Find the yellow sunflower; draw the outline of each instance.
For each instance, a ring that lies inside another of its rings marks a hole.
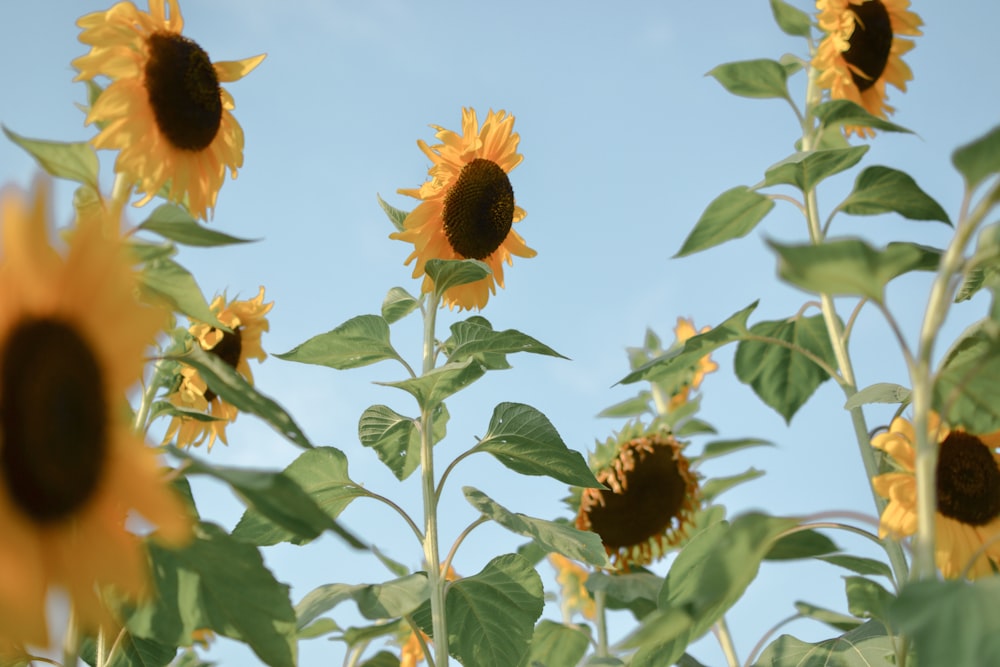
[[[552,553],[547,556],[550,563],[556,572],[556,579],[561,589],[561,601],[560,605],[565,622],[569,623],[574,613],[578,612],[587,619],[596,620],[596,604],[585,586],[589,575],[587,570],[577,563],[557,553]]]
[[[220,321],[232,331],[227,332],[204,323],[195,323],[188,329],[191,335],[203,349],[216,355],[252,383],[253,375],[248,360],[263,361],[267,356],[261,345],[261,335],[270,328],[266,316],[273,306],[273,302],[264,304],[264,288],[260,287],[257,297],[249,300],[233,300],[226,305],[224,296],[217,296],[210,306]],[[226,426],[237,418],[238,410],[211,391],[196,370],[187,366],[181,370],[181,378],[177,388],[167,399],[179,408],[209,414],[213,419],[208,421],[182,416],[173,417],[164,438],[164,443],[175,436],[178,447],[199,446],[207,440],[209,451],[217,438],[227,445]]]
[[[936,476],[937,500],[936,525],[936,562],[944,577],[956,578],[970,563],[975,553],[986,544],[990,543],[969,570],[970,578],[992,575],[991,562],[1000,564],[1000,541],[992,541],[1000,532],[1000,457],[993,450],[1000,445],[1000,432],[987,435],[976,435],[942,425],[937,415],[931,414],[929,421],[930,432],[935,434],[940,447]],[[873,486],[881,496],[890,499],[880,520],[880,537],[900,538],[913,535],[917,527],[915,460],[915,433],[911,423],[902,417],[893,420],[889,431],[878,434],[872,440],[873,446],[886,452],[900,468],[900,472],[891,472],[873,478]]]
[[[899,36],[919,36],[922,22],[918,15],[908,10],[910,0],[817,0],[819,27],[828,33],[817,49],[813,64],[821,73],[818,80],[819,85],[829,90],[832,99],[846,99],[861,105],[871,114],[885,118],[895,110],[886,101],[886,84],[889,83],[905,93],[907,82],[913,78],[911,70],[902,60],[902,56],[914,47],[913,42]],[[856,133],[861,137],[874,135],[873,129],[860,127],[846,127],[847,134]]]
[[[579,530],[591,530],[600,536],[612,562],[627,572],[632,565],[645,565],[662,557],[667,549],[682,540],[700,504],[700,493],[697,475],[693,473],[678,441],[668,434],[651,434],[627,440],[621,443],[614,459],[596,473],[596,478],[610,489],[583,489],[575,525]]]
[[[525,217],[525,211],[517,205],[508,175],[523,159],[518,152],[519,135],[513,131],[514,117],[501,110],[495,114],[491,109],[481,129],[474,109],[463,109],[462,134],[434,126],[441,144],[430,146],[420,139],[417,144],[433,163],[428,172],[431,179],[416,189],[399,189],[399,193],[423,201],[405,218],[403,231],[390,234],[391,238],[413,243],[414,250],[404,263],[416,260],[413,277],[424,275],[422,292],[432,292],[433,282],[425,273],[425,265],[428,259],[475,259],[487,263],[493,274],[479,281],[447,289],[444,295],[445,304],[462,309],[482,309],[497,286],[504,287],[503,263],[512,264],[512,255],[529,258],[537,254],[511,226]]]
[[[114,168],[145,195],[136,205],[144,204],[166,187],[169,200],[187,204],[193,215],[205,219],[214,205],[228,169],[234,179],[243,162],[244,132],[230,112],[235,107],[232,96],[219,84],[240,80],[266,57],[262,55],[237,61],[213,63],[197,43],[181,35],[183,23],[177,0],[149,0],[149,12],[140,11],[130,2],[118,2],[110,10],[91,13],[79,19],[80,41],[91,47],[89,53],[72,61],[79,73],[75,80],[89,80],[102,75],[112,80],[88,112],[86,123],[107,123],[93,140],[95,148],[119,150]]]
[[[670,408],[674,409],[687,402],[691,391],[698,389],[706,374],[716,371],[719,367],[717,363],[712,360],[710,355],[702,356],[693,368],[690,380],[682,386],[671,396]],[[675,345],[681,345],[686,341],[697,334],[704,334],[712,329],[708,326],[703,327],[700,332],[695,329],[693,321],[683,318],[678,318],[677,325],[674,329],[676,341]]]
[[[78,222],[63,253],[50,243],[46,184],[39,182],[32,198],[13,188],[0,194],[2,241],[0,252],[0,536],[0,640],[46,646],[45,598],[50,588],[60,588],[66,593],[85,631],[112,622],[100,596],[99,586],[111,586],[132,599],[145,593],[147,583],[146,558],[140,540],[125,528],[126,515],[133,510],[160,528],[160,536],[170,544],[180,544],[190,535],[190,520],[181,501],[166,486],[155,454],[121,417],[125,394],[141,378],[145,352],[166,320],[166,313],[141,305],[135,299],[137,283],[128,252],[119,238],[105,234],[113,225],[89,216]]]

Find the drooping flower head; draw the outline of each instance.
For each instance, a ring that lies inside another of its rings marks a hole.
[[[829,90],[832,99],[847,99],[860,105],[873,115],[885,118],[895,109],[886,103],[886,84],[888,83],[905,92],[907,83],[913,78],[911,70],[902,60],[902,56],[914,47],[913,42],[900,36],[919,36],[922,22],[918,15],[908,10],[910,0],[817,0],[819,27],[828,33],[817,49],[812,65],[820,70],[819,85]],[[860,136],[875,135],[869,127],[846,127],[847,134],[856,133]]]
[[[487,263],[493,274],[475,282],[450,288],[444,295],[445,304],[462,309],[483,308],[498,285],[504,287],[503,263],[512,264],[512,255],[528,258],[537,255],[511,226],[525,217],[525,211],[515,203],[514,192],[507,174],[523,160],[518,151],[519,135],[513,131],[514,117],[503,111],[489,112],[481,129],[474,109],[463,109],[462,134],[434,126],[439,145],[429,146],[421,139],[417,144],[432,162],[429,172],[430,179],[417,189],[400,189],[399,193],[416,198],[422,201],[405,219],[403,231],[390,234],[391,238],[413,243],[414,249],[406,263],[416,260],[413,277],[425,276],[422,286],[424,293],[433,291],[433,281],[425,273],[425,265],[428,259],[475,259]]]
[[[121,238],[107,234],[118,225],[86,215],[71,232],[66,251],[57,250],[50,241],[46,186],[38,185],[31,200],[15,189],[0,193],[0,441],[0,628],[0,640],[41,645],[49,643],[45,618],[45,594],[55,586],[65,591],[83,628],[90,632],[111,621],[98,589],[109,585],[130,599],[147,592],[146,556],[139,539],[125,528],[126,513],[133,510],[158,527],[163,540],[178,545],[190,535],[190,520],[180,500],[165,485],[154,453],[122,418],[125,394],[141,377],[145,354],[168,315],[136,302],[137,280]]]
[[[1000,532],[1000,456],[993,451],[1000,443],[1000,432],[987,435],[976,435],[942,425],[937,415],[931,413],[929,421],[931,436],[935,435],[940,448],[936,474],[937,503],[935,556],[937,565],[945,577],[955,578],[968,566],[970,578],[992,575],[992,564],[1000,564],[1000,541],[993,541]],[[911,423],[902,417],[893,420],[888,432],[879,433],[872,440],[873,446],[886,452],[899,467],[899,471],[875,476],[873,486],[881,496],[890,499],[880,520],[880,537],[902,538],[913,535],[917,528],[916,479],[914,474],[915,458],[915,432]],[[982,548],[983,552],[971,563],[973,555]]]
[[[700,504],[700,493],[697,475],[693,472],[679,442],[669,434],[653,433],[618,442],[616,455],[596,472],[596,478],[610,489],[583,489],[575,524],[578,529],[595,531],[601,538],[612,562],[626,571],[633,565],[645,565],[662,557],[668,548],[683,539]]]
[[[72,61],[79,72],[75,80],[91,80],[100,75],[112,80],[89,111],[85,122],[106,124],[92,141],[96,148],[119,150],[114,168],[145,195],[137,205],[145,204],[166,186],[169,200],[186,204],[195,216],[205,219],[214,206],[228,168],[234,179],[243,163],[244,132],[230,111],[235,107],[232,96],[219,84],[240,80],[264,59],[264,55],[231,62],[212,62],[201,46],[181,34],[184,25],[177,0],[149,0],[149,12],[140,11],[132,2],[119,2],[108,10],[91,13],[79,19],[80,41],[90,46],[90,52]]]
[[[196,322],[189,329],[189,333],[201,348],[219,357],[251,383],[254,377],[248,360],[263,361],[267,356],[261,345],[261,335],[270,328],[266,316],[273,306],[273,302],[264,304],[264,288],[260,287],[258,295],[251,300],[233,300],[226,304],[225,297],[217,296],[210,306],[219,321],[231,330],[227,332],[205,323]],[[236,419],[238,412],[236,407],[225,401],[211,390],[195,369],[184,366],[178,387],[167,399],[176,406],[186,411],[209,414],[213,419],[207,420],[184,416],[173,416],[164,438],[165,442],[176,436],[177,446],[199,446],[207,440],[209,451],[217,438],[227,445],[226,427]]]

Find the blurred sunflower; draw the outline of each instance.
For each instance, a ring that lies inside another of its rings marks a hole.
[[[1000,445],[1000,431],[987,435],[977,435],[944,426],[936,414],[930,414],[929,431],[935,433],[940,447],[936,475],[937,502],[936,523],[936,564],[946,578],[956,578],[970,563],[975,553],[992,540],[969,570],[970,579],[993,574],[993,564],[1000,563],[1000,541],[993,541],[1000,533],[1000,456],[993,451]],[[890,536],[898,539],[916,533],[917,521],[915,462],[915,434],[912,424],[906,419],[899,417],[893,420],[889,431],[878,434],[871,441],[873,446],[886,452],[902,471],[875,476],[873,486],[881,496],[890,499],[880,520],[880,537]]]
[[[204,323],[195,323],[188,329],[191,335],[204,350],[216,355],[252,384],[253,376],[248,360],[263,361],[267,356],[261,345],[261,335],[270,328],[266,316],[273,306],[273,302],[264,304],[264,288],[260,287],[257,297],[249,300],[233,300],[226,305],[224,296],[216,296],[210,307],[221,322],[232,331],[227,332]],[[208,420],[182,416],[173,417],[164,438],[165,442],[176,436],[176,443],[178,447],[199,446],[207,440],[209,451],[217,438],[227,445],[225,428],[238,417],[238,409],[222,399],[210,389],[197,371],[189,367],[183,367],[178,387],[167,397],[171,403],[182,410],[206,414],[213,418]]]
[[[390,238],[412,243],[415,248],[405,263],[416,260],[413,277],[424,275],[422,292],[432,292],[433,282],[425,273],[425,265],[428,259],[475,259],[487,263],[493,274],[475,282],[450,288],[444,293],[444,301],[451,307],[483,309],[497,285],[504,287],[503,261],[512,266],[512,255],[529,258],[537,254],[511,226],[525,217],[525,211],[515,204],[514,192],[507,174],[523,160],[518,151],[519,135],[512,131],[514,117],[501,110],[495,114],[491,109],[481,129],[474,109],[463,109],[462,134],[434,126],[441,144],[429,146],[421,139],[417,144],[433,163],[428,172],[431,179],[416,189],[400,189],[398,193],[423,200],[404,220],[404,230],[391,234]]]
[[[82,31],[78,39],[91,47],[90,52],[72,61],[79,73],[74,80],[89,80],[102,75],[112,80],[90,109],[85,122],[105,124],[92,142],[97,149],[120,150],[114,168],[145,195],[137,205],[145,204],[166,186],[169,200],[186,204],[194,215],[204,220],[214,205],[228,168],[233,179],[243,162],[244,132],[230,112],[235,106],[232,96],[219,84],[237,81],[254,69],[266,57],[262,55],[237,61],[213,63],[197,43],[181,35],[183,21],[177,0],[149,0],[149,12],[140,11],[130,2],[119,2],[108,10],[85,15],[76,22]]]
[[[662,557],[669,546],[675,545],[684,538],[700,503],[698,476],[691,471],[689,462],[682,452],[681,444],[669,434],[650,434],[625,440],[618,445],[616,455],[596,471],[596,478],[610,489],[583,489],[575,524],[578,529],[596,532],[601,538],[612,562],[627,572],[632,565],[645,565]]]
[[[817,0],[819,27],[828,33],[817,49],[812,65],[821,71],[818,81],[820,86],[830,90],[831,99],[846,99],[861,105],[871,114],[884,118],[895,109],[886,103],[886,84],[889,83],[905,93],[907,81],[913,78],[911,70],[902,60],[902,56],[914,47],[914,43],[899,36],[919,36],[922,22],[918,15],[908,10],[910,0]],[[874,135],[873,129],[860,127],[846,127],[847,134],[856,133],[861,137]]]
[[[17,189],[0,193],[2,244],[0,259],[0,535],[0,633],[6,641],[39,645],[48,644],[45,610],[47,590],[57,586],[66,592],[84,631],[113,622],[101,599],[100,586],[113,586],[118,593],[134,599],[147,591],[147,561],[140,540],[125,528],[126,514],[134,510],[159,527],[162,539],[171,544],[183,543],[190,535],[190,520],[180,500],[166,486],[155,454],[121,417],[125,394],[141,377],[145,354],[168,315],[135,302],[137,283],[128,252],[119,238],[105,236],[112,224],[88,215],[73,229],[64,253],[50,243],[46,184],[39,182],[31,199]]]
[[[556,580],[561,589],[561,600],[560,605],[565,623],[570,623],[574,613],[578,612],[586,618],[592,621],[596,619],[596,604],[585,586],[589,575],[587,570],[577,563],[557,553],[549,553],[548,558],[549,562],[556,571]]]
[[[717,363],[712,360],[710,355],[706,355],[698,360],[696,365],[692,369],[690,379],[672,394],[670,401],[670,408],[674,409],[687,402],[691,391],[699,388],[706,374],[716,371],[719,367]],[[705,333],[711,330],[710,326],[705,326],[699,332],[695,329],[693,321],[683,318],[678,318],[677,325],[674,329],[675,339],[675,346],[680,346],[695,335]]]

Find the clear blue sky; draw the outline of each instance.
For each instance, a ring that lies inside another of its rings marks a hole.
[[[792,208],[782,205],[748,238],[681,260],[670,259],[706,205],[724,189],[758,182],[765,168],[793,151],[796,121],[784,103],[733,98],[704,73],[721,62],[804,52],[804,43],[777,30],[765,0],[476,3],[472,2],[193,0],[182,2],[187,34],[219,61],[269,53],[263,65],[229,88],[246,135],[245,165],[237,180],[223,187],[211,227],[263,242],[210,252],[184,249],[179,259],[192,270],[209,298],[218,290],[252,297],[261,283],[275,304],[264,347],[279,353],[358,314],[376,312],[390,286],[419,289],[403,262],[411,246],[386,238],[392,230],[376,204],[376,192],[403,209],[413,207],[396,189],[420,185],[428,166],[415,141],[434,139],[429,124],[459,128],[461,107],[505,109],[515,115],[524,161],[511,176],[517,199],[529,215],[517,228],[539,255],[507,270],[507,289],[492,298],[483,314],[498,328],[519,328],[573,359],[511,357],[515,369],[487,376],[450,403],[449,437],[437,450],[441,462],[466,449],[485,430],[494,404],[513,399],[544,411],[571,447],[584,451],[621,424],[593,416],[634,389],[612,386],[627,370],[624,346],[639,344],[647,326],[669,339],[677,316],[693,317],[698,326],[716,323],[761,297],[753,321],[791,316],[808,297],[778,283],[762,237],[804,240],[805,226]],[[879,136],[864,163],[904,168],[955,217],[962,183],[949,164],[950,151],[997,124],[1000,101],[994,48],[1000,7],[984,0],[913,3],[926,26],[907,60],[916,75],[907,95],[890,88],[896,121],[919,134]],[[715,355],[722,368],[704,383],[703,417],[718,426],[720,437],[765,436],[779,446],[724,459],[704,472],[730,475],[753,464],[768,475],[722,497],[732,513],[754,508],[789,514],[840,508],[873,512],[840,390],[828,382],[788,427],[732,376],[732,349]],[[75,141],[93,136],[73,102],[85,101],[83,84],[72,84],[71,59],[84,53],[74,22],[81,14],[109,7],[111,2],[54,0],[7,4],[0,50],[0,122],[26,136]],[[346,450],[354,479],[419,511],[418,480],[400,485],[356,437],[358,415],[370,404],[387,403],[401,412],[413,411],[406,395],[371,383],[402,377],[389,363],[340,373],[271,359],[255,370],[257,385],[287,407],[313,441]],[[728,617],[741,656],[800,599],[844,610],[841,573],[829,566],[765,567],[760,578]],[[458,489],[471,483],[515,511],[548,518],[565,515],[560,483],[520,478],[483,456],[458,467],[445,500],[444,536],[454,536],[474,516]],[[279,578],[292,584],[294,601],[322,582],[378,582],[388,577],[381,567],[328,537],[307,548],[268,548],[264,556]],[[231,447],[216,446],[210,458],[218,464],[281,468],[299,451],[247,415],[229,430]],[[853,352],[861,386],[880,381],[908,382],[887,330],[875,312],[865,312],[856,326]],[[396,516],[369,502],[349,507],[342,519],[397,559],[419,568],[420,551]],[[946,226],[884,217],[838,218],[833,233],[864,236],[879,244],[899,237],[942,246],[950,236]],[[455,562],[459,573],[475,573],[492,556],[521,542],[498,528],[480,528]],[[914,332],[929,281],[918,277],[901,280],[890,292],[890,304]],[[196,495],[204,516],[231,528],[242,508],[226,490],[201,484]],[[0,144],[0,181],[29,185],[35,167],[19,149],[4,140]],[[316,640],[299,645],[302,665],[338,663],[342,645]],[[420,353],[416,320],[393,330],[393,342],[411,360]],[[221,640],[210,655],[228,665],[253,663],[246,649]],[[847,193],[854,171],[821,189],[820,204],[825,212]],[[978,299],[948,321],[953,335],[983,311]],[[825,628],[801,623],[789,630],[806,640],[828,636]],[[714,643],[706,640],[694,652],[708,665],[722,662]],[[58,188],[58,221],[68,221],[71,189]],[[887,421],[888,409],[868,413],[872,425]],[[805,89],[801,74],[791,81],[794,95]],[[104,184],[110,186],[110,163],[104,162]],[[335,617],[351,622],[346,606]],[[136,223],[149,211],[131,210]]]

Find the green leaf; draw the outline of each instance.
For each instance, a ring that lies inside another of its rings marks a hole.
[[[844,614],[823,608],[804,602],[798,601],[794,603],[795,609],[804,617],[813,619],[826,624],[842,632],[848,632],[862,625],[863,622],[854,617]]]
[[[747,334],[747,319],[760,302],[756,301],[744,309],[734,314],[718,326],[704,333],[693,336],[686,341],[682,347],[659,356],[643,365],[618,382],[622,384],[632,383],[645,379],[652,381],[665,381],[673,376],[686,372],[704,356],[725,345],[738,340]]]
[[[402,319],[419,307],[419,301],[404,289],[400,287],[392,287],[383,302],[381,309],[382,316],[387,323],[391,324]]]
[[[300,639],[311,639],[337,632],[341,630],[337,623],[331,619],[327,618],[320,618],[297,631],[297,637]]]
[[[946,355],[937,374],[933,390],[933,405],[946,422],[954,426],[960,426],[973,433],[990,433],[1000,428],[1000,385],[995,381],[1000,375],[1000,344],[995,335],[991,335],[989,321],[981,321],[968,328],[959,338]]]
[[[155,233],[169,240],[186,245],[200,247],[209,247],[252,242],[255,240],[239,238],[210,229],[199,223],[184,208],[171,204],[162,204],[155,209],[152,214],[137,228]]]
[[[805,530],[789,534],[777,540],[765,556],[765,560],[785,560],[800,559],[823,556],[838,551],[837,545],[828,537],[814,530]]]
[[[383,200],[380,195],[377,195],[378,203],[398,232],[404,231],[405,227],[404,223],[406,218],[409,214],[405,211],[395,208]]]
[[[482,280],[493,273],[488,265],[480,261],[471,259],[455,260],[429,259],[425,265],[425,273],[434,281],[435,290],[438,295],[444,294],[448,289]]]
[[[716,67],[706,74],[717,79],[726,90],[735,95],[752,98],[776,98],[789,99],[786,70],[779,62],[767,59],[754,59],[723,64]]]
[[[533,539],[549,551],[558,553],[571,559],[587,563],[599,568],[612,568],[599,534],[589,531],[581,531],[571,526],[511,512],[475,488],[467,486],[462,489],[468,502],[486,517],[513,532]]]
[[[485,374],[487,368],[474,359],[470,358],[462,362],[449,362],[418,377],[394,382],[379,382],[375,384],[399,388],[411,394],[415,398],[422,409],[432,409],[438,405],[447,398],[477,380]]]
[[[782,279],[807,291],[835,295],[862,296],[881,304],[885,285],[900,274],[916,270],[936,270],[940,258],[941,250],[906,242],[892,242],[883,250],[877,250],[860,239],[842,239],[827,242],[821,245],[784,245],[771,241],[767,242],[778,255],[778,273]]]
[[[710,442],[705,445],[701,453],[694,457],[699,461],[703,461],[725,455],[732,452],[748,448],[764,446],[771,447],[775,445],[771,441],[754,438],[740,438],[742,439],[721,440]]]
[[[165,259],[173,256],[177,254],[177,247],[171,243],[157,244],[138,241],[134,239],[127,240],[128,251],[138,264],[145,264],[157,259]]]
[[[409,631],[409,625],[402,620],[398,620],[390,623],[380,622],[370,626],[360,627],[350,627],[344,630],[340,639],[346,642],[349,649],[363,644],[367,646],[375,639],[382,637],[397,636],[402,632]]]
[[[366,548],[363,544],[334,521],[353,499],[367,495],[365,491],[348,477],[348,462],[344,453],[334,447],[318,447],[304,452],[283,471],[283,475],[294,482],[322,512],[328,523],[323,528],[333,530],[355,548]],[[282,542],[301,544],[309,542],[311,538],[305,538],[275,522],[264,512],[250,507],[243,515],[233,531],[232,536],[259,546],[268,546]]]
[[[463,664],[479,667],[508,667],[519,664],[529,653],[535,623],[541,614],[544,605],[542,581],[526,559],[515,553],[494,558],[477,574],[451,583],[446,594],[445,608],[447,617],[450,653]],[[413,617],[426,634],[432,635],[432,625],[429,605],[424,605]]]
[[[127,632],[122,632],[121,637],[116,639],[117,647],[110,660],[105,662],[106,667],[165,667],[171,664],[177,654],[178,650],[176,646],[169,646],[155,641],[134,636]],[[96,665],[96,642],[88,637],[81,648],[81,656],[88,664]],[[0,656],[0,667],[28,667],[38,663],[17,661],[13,662],[6,662],[6,656]]]
[[[915,642],[921,665],[946,665],[950,667],[977,667],[1000,664],[1000,605],[996,604],[1000,596],[1000,577],[995,576],[970,582],[952,580],[944,581],[928,580],[911,583],[905,586],[889,610],[893,625],[909,636]]]
[[[362,662],[358,667],[399,667],[401,663],[399,658],[393,654],[387,651],[379,651],[378,653]]]
[[[720,244],[732,239],[744,237],[767,215],[774,206],[774,201],[764,195],[744,186],[738,186],[724,192],[709,204],[685,240],[680,250],[675,254],[675,258],[683,257]]]
[[[10,140],[30,154],[46,172],[55,177],[67,179],[87,185],[95,189],[99,187],[98,177],[99,163],[96,152],[89,142],[59,142],[26,138],[4,127],[3,131]]]
[[[470,358],[474,358],[490,369],[501,369],[509,367],[505,358],[506,354],[525,352],[562,358],[567,358],[531,337],[516,330],[494,331],[487,321],[479,316],[451,324],[451,336],[444,344],[450,362],[460,362]]]
[[[762,477],[766,472],[752,467],[742,473],[733,476],[711,478],[702,484],[701,493],[702,497],[706,502],[710,502],[723,493],[743,483]]]
[[[152,260],[145,264],[139,274],[140,289],[148,296],[166,303],[169,307],[193,320],[205,323],[217,328],[228,330],[217,318],[204,297],[201,290],[192,274],[173,260],[164,257]]]
[[[909,402],[911,393],[909,389],[895,383],[876,383],[858,391],[847,400],[844,407],[847,411],[867,404],[876,403],[904,404]]]
[[[784,184],[791,185],[804,192],[810,191],[826,178],[857,165],[869,148],[866,144],[840,149],[817,150],[805,152],[797,152],[769,167],[765,173],[764,187]]]
[[[871,114],[861,106],[851,101],[843,99],[826,101],[816,106],[813,113],[819,120],[823,128],[847,126],[868,127],[889,132],[911,133],[913,132],[903,127]]]
[[[241,412],[258,416],[289,441],[301,447],[311,449],[312,445],[290,415],[276,402],[258,391],[228,364],[218,356],[202,350],[200,346],[196,345],[182,355],[163,357],[169,361],[177,361],[188,365],[196,370],[210,389]]]
[[[871,621],[838,637],[813,644],[805,642],[788,635],[782,635],[763,651],[756,662],[754,667],[867,667],[891,665],[895,660],[894,644],[880,623]],[[942,663],[929,662],[925,664],[954,666],[950,660]]]
[[[883,623],[888,621],[889,609],[896,597],[879,584],[869,579],[859,576],[845,577],[845,586],[849,612],[858,618],[873,619]]]
[[[636,396],[625,400],[608,407],[598,413],[597,417],[604,418],[622,418],[635,417],[650,412],[650,402],[652,399],[651,391],[643,390]]]
[[[837,207],[847,213],[853,215],[873,215],[891,212],[895,212],[906,218],[916,220],[935,220],[951,225],[948,215],[937,202],[923,191],[909,175],[904,172],[882,166],[872,166],[865,169],[858,175],[852,193]]]
[[[400,358],[390,341],[390,334],[387,320],[377,315],[362,315],[353,318],[330,331],[313,337],[289,351],[275,356],[285,360],[330,367],[339,370],[357,368],[384,360]]]
[[[376,405],[365,410],[360,419],[358,429],[359,439],[363,446],[373,448],[382,462],[387,466],[400,481],[405,480],[420,464],[420,438],[419,419],[410,418],[399,414],[384,405]],[[449,417],[445,404],[439,404],[435,409],[432,419],[433,437],[434,442],[438,442],[445,436],[446,426]]]
[[[681,608],[670,607],[657,610],[645,617],[638,629],[633,632],[620,642],[620,646],[625,649],[638,648],[630,663],[630,667],[661,667],[665,665],[673,665],[683,653],[688,639],[692,637],[692,616]]]
[[[568,625],[544,619],[536,626],[531,642],[531,648],[527,664],[532,666],[539,665],[546,667],[575,667],[585,655],[589,646],[589,635],[585,630],[586,626]]]
[[[743,340],[738,345],[734,361],[735,372],[740,381],[751,386],[761,400],[784,417],[787,424],[823,382],[831,377],[826,371],[801,353],[779,344],[757,340]],[[828,337],[825,321],[821,314],[810,317],[800,316],[786,320],[758,322],[750,330],[750,335],[784,342],[811,353],[832,367],[836,367],[836,358]]]
[[[783,0],[770,0],[771,9],[776,22],[781,30],[787,34],[794,36],[809,37],[811,34],[812,22],[810,16],[805,12],[789,4]]]
[[[256,548],[231,537],[221,527],[202,522],[196,528],[194,541],[186,547],[175,549],[162,548],[155,540],[146,542],[152,564],[150,569],[157,593],[155,598],[135,611],[125,623],[134,636],[176,646],[189,643],[193,630],[208,628],[222,635],[247,643],[263,662],[274,667],[293,667],[296,663],[295,615],[288,597],[288,586],[277,582],[265,566]]]
[[[989,176],[1000,172],[1000,124],[984,135],[956,149],[952,155],[952,161],[957,170],[961,173],[966,183],[967,190],[971,192]]]
[[[426,573],[420,572],[411,574],[380,584],[330,584],[318,587],[306,595],[296,607],[299,627],[305,628],[320,615],[349,599],[356,603],[361,614],[368,620],[394,619],[413,613],[429,598],[430,590]]]
[[[589,574],[586,583],[586,589],[592,593],[604,591],[607,609],[628,609],[638,621],[656,610],[659,592],[663,582],[663,578],[647,571],[634,571],[626,573],[605,574],[599,571]]]
[[[528,405],[505,402],[497,405],[492,415],[488,431],[472,451],[479,452],[489,452],[508,468],[525,475],[548,476],[569,485],[590,488],[604,488],[594,476],[580,453],[567,447],[552,424],[542,413]]]
[[[883,576],[891,580],[892,578],[892,570],[886,563],[877,560],[849,555],[843,554],[833,554],[820,556],[819,555],[818,559],[865,576]]]

